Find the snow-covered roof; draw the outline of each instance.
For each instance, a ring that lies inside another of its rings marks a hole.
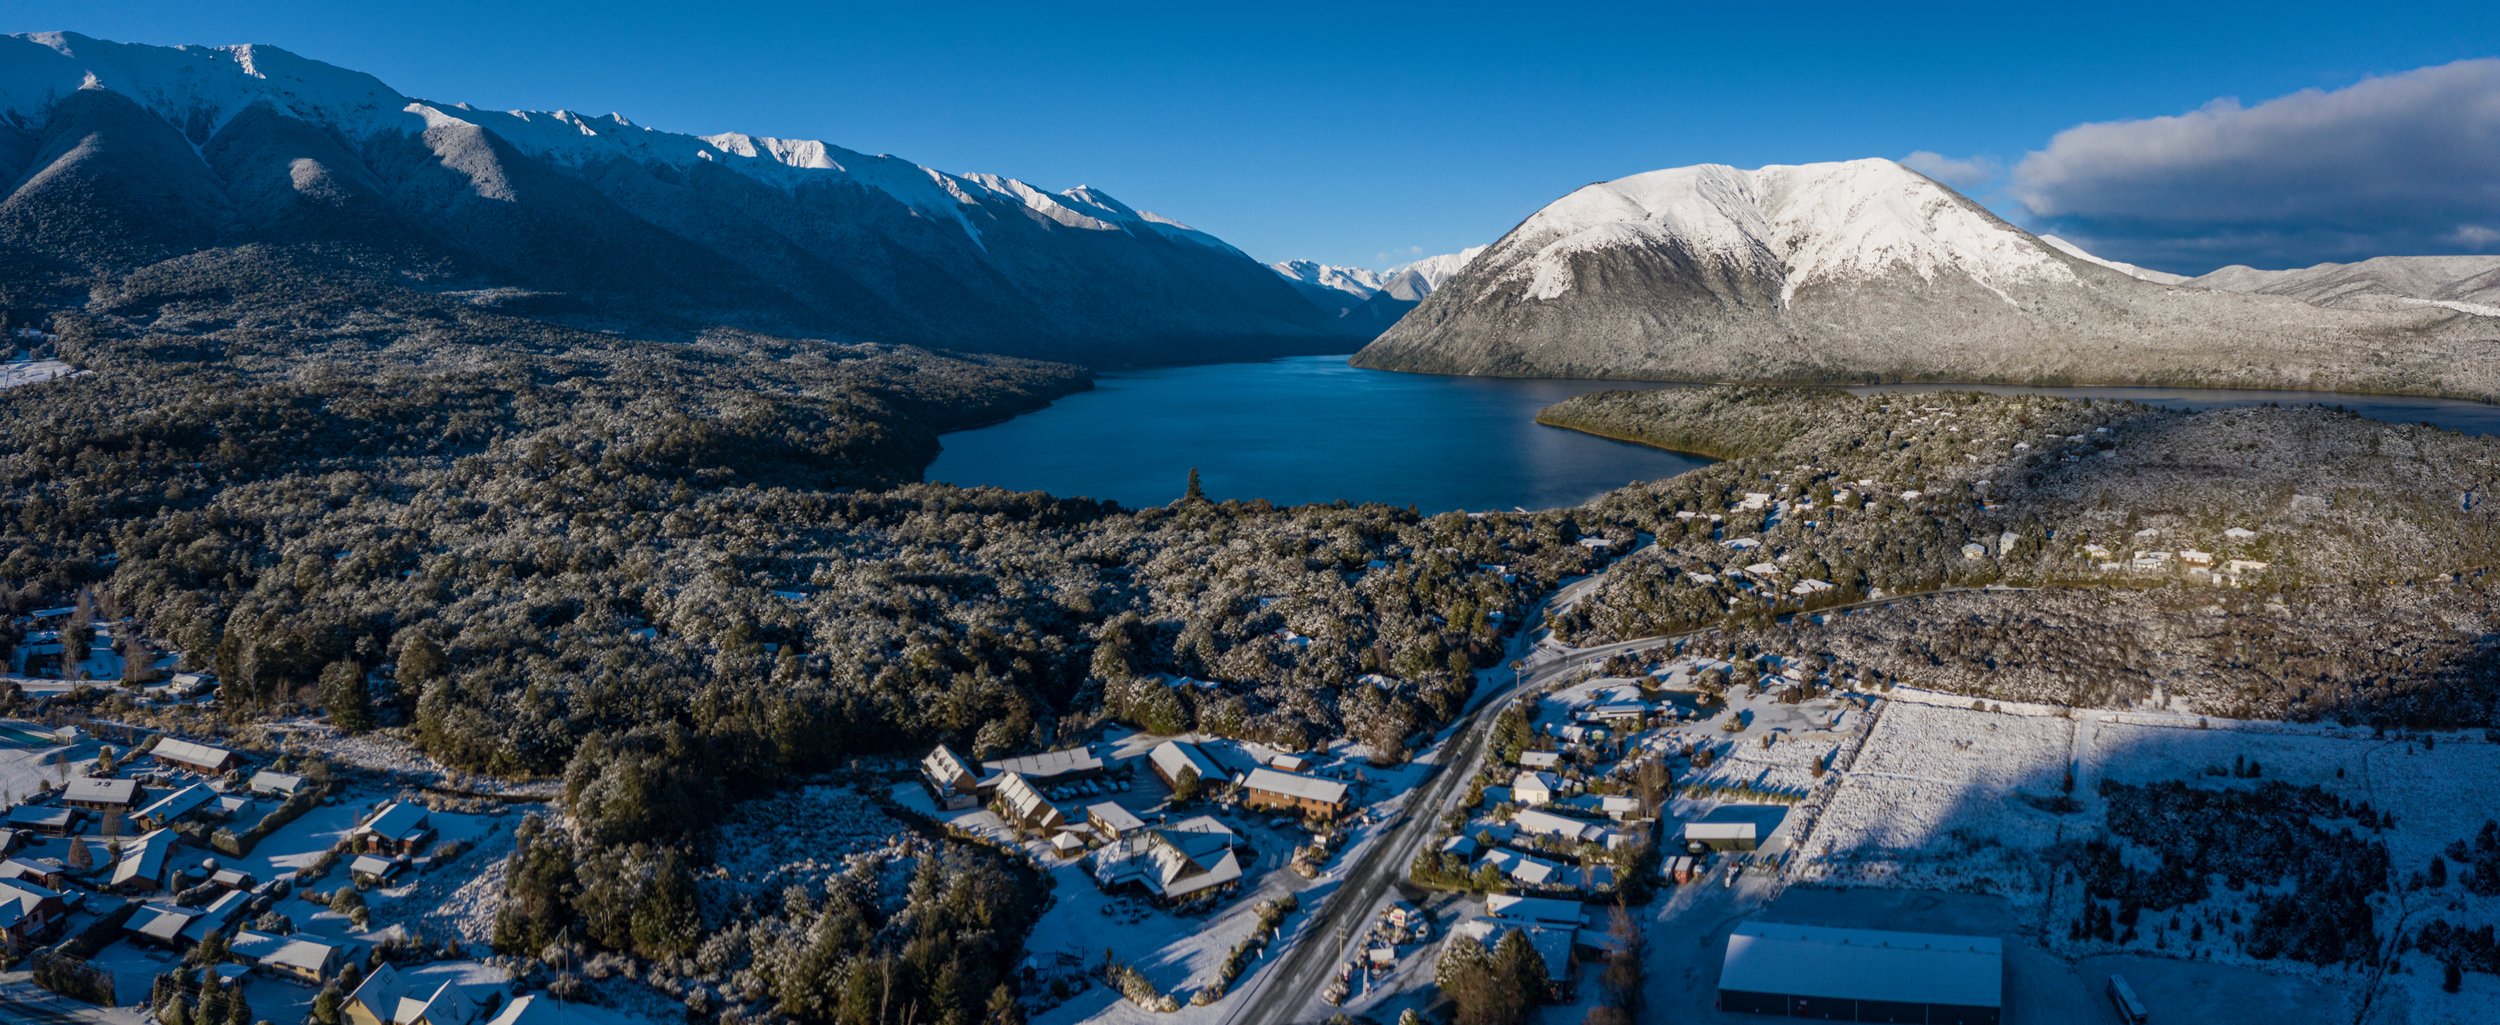
[[[995,792],[1017,818],[1028,821],[1064,820],[1064,816],[1020,773],[1009,771],[998,777]]]
[[[1272,793],[1334,805],[1343,804],[1346,800],[1347,786],[1340,782],[1264,768],[1252,770],[1245,783],[1246,788],[1253,791]]]
[[[1561,789],[1562,781],[1554,773],[1538,771],[1522,771],[1515,776],[1512,783],[1512,789],[1515,795],[1525,791],[1540,792],[1550,796]]]
[[[375,835],[394,842],[406,842],[422,838],[428,831],[429,812],[423,806],[407,801],[395,801],[374,814],[354,830],[355,835]]]
[[[247,789],[257,793],[291,796],[303,787],[305,781],[304,777],[270,770],[261,770],[253,775],[247,783]]]
[[[68,781],[63,792],[63,800],[72,802],[127,805],[135,802],[138,792],[138,783],[134,780],[91,777],[78,777]]]
[[[1104,764],[1088,747],[1077,747],[1036,754],[983,762],[984,768],[992,772],[1002,773],[1011,772],[1020,774],[1031,779],[1048,780],[1063,776],[1102,771]]]
[[[1556,768],[1560,763],[1560,756],[1558,752],[1546,751],[1527,751],[1521,753],[1519,762],[1522,766],[1533,769]]]
[[[1521,831],[1534,835],[1555,837],[1574,842],[1593,842],[1603,837],[1607,831],[1597,824],[1534,808],[1519,810],[1514,818],[1514,823]]]
[[[1513,921],[1557,925],[1579,926],[1586,922],[1586,906],[1580,901],[1556,898],[1503,894],[1492,894],[1487,897],[1487,910],[1492,917]]]
[[[1114,832],[1123,834],[1144,828],[1144,822],[1126,808],[1114,802],[1107,801],[1087,805],[1084,810],[1088,820]]]
[[[166,795],[137,812],[136,817],[162,823],[174,821],[213,801],[217,795],[216,791],[204,784],[196,783]]]
[[[399,864],[396,860],[373,855],[359,855],[352,859],[349,865],[350,874],[379,879],[386,879],[398,874]]]
[[[2001,939],[1994,937],[1929,934],[1832,927],[1748,922],[1738,925],[1728,939],[1719,990],[1778,995],[1976,1007],[2001,1007],[2004,977]]]
[[[960,756],[944,744],[935,747],[921,762],[922,770],[931,780],[949,786],[959,786],[964,779],[978,780],[978,776]]]
[[[221,769],[235,757],[232,752],[208,745],[169,737],[160,739],[150,753],[159,761],[170,763],[188,768]]]
[[[278,965],[316,974],[326,974],[332,961],[341,951],[341,946],[322,938],[300,934],[277,935],[245,929],[238,931],[229,944],[233,953],[263,964]]]
[[[116,862],[110,881],[114,886],[136,881],[161,882],[164,875],[165,863],[176,838],[172,832],[161,828],[145,833],[123,847],[120,860]]]
[[[1754,839],[1758,832],[1757,823],[1750,821],[1694,821],[1685,824],[1683,834],[1689,840],[1715,840]]]
[[[1202,782],[1215,783],[1227,779],[1228,775],[1220,766],[1193,743],[1182,741],[1165,741],[1151,750],[1148,756],[1152,764],[1168,779],[1179,779],[1182,768],[1193,770]]]

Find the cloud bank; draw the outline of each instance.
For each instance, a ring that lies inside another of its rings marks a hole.
[[[1953,158],[1929,150],[1917,150],[1899,159],[1899,163],[1930,178],[1960,190],[1966,191],[1995,179],[2002,165],[1996,158],[1985,156]]]
[[[2177,116],[2081,125],[2061,132],[2015,166],[2007,192],[2028,211],[2036,228],[2067,236],[2102,255],[2191,274],[2234,262],[2277,268],[2373,256],[2500,251],[2500,59],[2477,59],[2375,78],[2333,91],[2307,90],[2247,107],[2229,98]]]

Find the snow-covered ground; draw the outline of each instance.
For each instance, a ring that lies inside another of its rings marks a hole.
[[[0,391],[84,373],[59,360],[45,359],[0,362]]]

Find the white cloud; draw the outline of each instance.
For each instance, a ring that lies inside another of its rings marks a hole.
[[[1966,191],[1995,179],[2002,166],[1996,158],[1983,155],[1956,159],[1929,150],[1917,150],[1899,159],[1899,163],[1930,178],[1960,190]]]
[[[2233,261],[2279,267],[2379,255],[2491,250],[2500,238],[2500,133],[2500,59],[2479,59],[2413,70],[2329,91],[2311,89],[2248,106],[2227,97],[2181,115],[2081,125],[2062,132],[2015,166],[2008,191],[2045,230],[2092,240],[2107,256],[2176,269],[2201,269]]]

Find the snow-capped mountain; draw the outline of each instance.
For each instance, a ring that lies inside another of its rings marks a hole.
[[[1582,187],[1537,212],[1479,255],[1357,356],[1356,365],[1442,373],[1712,380],[2162,383],[2438,391],[2461,340],[2488,341],[2493,329],[2453,310],[2424,306],[2398,314],[2330,309],[2282,298],[2170,287],[2030,235],[1956,192],[1890,160],[1743,169],[1713,164],[1657,171]],[[2478,388],[2500,394],[2500,368],[2477,369]]]
[[[1488,247],[1480,244],[1457,252],[1426,257],[1384,272],[1377,291],[1408,302],[1419,302],[1455,275]]]
[[[0,38],[0,241],[68,268],[123,270],[198,251],[258,243],[344,242],[455,271],[453,284],[507,284],[570,294],[602,312],[632,307],[715,321],[970,349],[1109,360],[1194,358],[1208,345],[1231,351],[1321,351],[1343,346],[1350,332],[1300,299],[1289,284],[1218,238],[1083,186],[1052,192],[1001,175],[944,173],[892,156],[863,154],[826,143],[732,133],[693,135],[646,128],[615,114],[486,110],[406,96],[373,77],[266,46],[143,46],[47,32]]]
[[[2055,235],[2040,235],[2040,241],[2069,255],[2143,280],[2160,284],[2175,285],[2188,281],[2188,276],[2155,270],[2124,262],[2106,259],[2086,251],[2076,244]]]
[[[1310,301],[1333,316],[1343,317],[1380,291],[1383,273],[1364,268],[1325,264],[1309,260],[1289,260],[1268,265],[1289,282]]]

